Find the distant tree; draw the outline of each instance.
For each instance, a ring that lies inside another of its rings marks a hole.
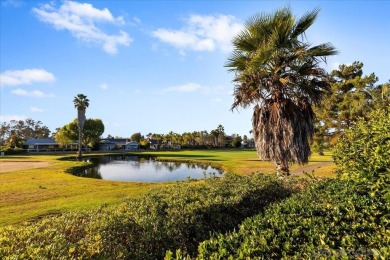
[[[141,133],[140,132],[132,134],[130,139],[133,141],[137,142],[139,143],[141,139],[145,138],[141,135]]]
[[[10,128],[11,128],[9,123],[3,122],[0,128],[0,145],[4,145],[6,144],[6,140],[7,140],[10,133]]]
[[[192,146],[194,145],[194,141],[193,134],[192,134],[188,132],[184,132],[182,135],[181,141],[182,139],[181,145],[187,146],[191,145]]]
[[[56,134],[62,129],[59,127],[55,128],[56,129],[52,132],[51,133],[50,138],[53,138],[54,139]]]
[[[209,145],[209,136],[210,136],[208,132],[209,131],[204,130],[202,131],[200,131],[199,136],[199,144],[203,146]]]
[[[217,146],[222,147],[224,145],[225,141],[225,135],[224,128],[221,124],[219,125],[218,125],[216,129],[210,131],[211,136],[215,137],[214,138],[214,146]]]
[[[375,99],[375,84],[378,80],[374,73],[367,76],[363,76],[363,63],[355,61],[350,65],[340,65],[337,70],[333,70],[331,74],[332,78],[331,89],[325,97],[321,104],[315,107],[315,111],[317,116],[316,129],[316,137],[317,145],[321,146],[324,143],[336,144],[339,136],[347,129],[348,129],[361,117],[365,117],[374,107],[377,102]]]
[[[254,138],[259,157],[263,160],[270,160],[275,163],[278,173],[289,175],[289,164],[294,162],[301,164],[307,163],[309,155],[311,154],[309,140],[314,134],[314,115],[311,104],[318,104],[329,87],[327,73],[319,66],[326,57],[337,53],[334,47],[329,43],[312,46],[306,41],[306,32],[315,21],[319,12],[318,8],[305,14],[300,18],[295,17],[289,8],[282,8],[271,14],[255,15],[248,19],[243,30],[233,40],[234,49],[226,65],[230,72],[235,72],[234,102],[231,109],[241,107],[246,108],[254,104],[254,109],[252,121]]]
[[[26,140],[30,138],[48,138],[50,135],[50,131],[48,127],[43,125],[42,121],[35,121],[29,118],[25,120],[12,120],[9,122],[3,122],[0,128],[0,143],[6,146],[13,147],[17,147],[21,148]]]
[[[374,107],[377,109],[385,109],[389,107],[390,107],[390,79],[387,83],[381,84],[375,87],[372,92],[372,95],[375,101],[374,102]]]
[[[99,142],[103,133],[104,133],[105,127],[101,119],[87,119],[85,122],[82,141],[86,145],[88,145],[92,147],[96,146]]]
[[[141,139],[139,142],[142,149],[148,149],[150,145],[149,140],[145,139]]]
[[[70,144],[74,142],[78,137],[78,128],[77,130],[76,139],[73,138],[75,137],[72,133],[71,135],[71,131],[68,126],[69,125],[67,125],[62,128],[59,128],[54,137],[55,141],[62,147],[64,147],[68,144]]]
[[[237,148],[241,147],[241,142],[238,140],[233,140],[231,144],[231,145],[233,148]]]
[[[101,119],[86,119],[84,125],[83,131],[82,138],[80,143],[86,145],[93,147],[101,140],[101,136],[104,132],[104,125]],[[60,143],[62,145],[73,143],[78,138],[79,134],[78,120],[76,119],[68,124],[62,127],[60,131],[56,134],[55,138],[56,142]]]
[[[83,94],[78,94],[74,99],[73,101],[74,105],[77,110],[77,115],[78,115],[77,119],[78,121],[79,147],[78,154],[77,158],[80,159],[82,158],[82,134],[86,118],[85,113],[86,113],[86,109],[89,105],[89,99]]]

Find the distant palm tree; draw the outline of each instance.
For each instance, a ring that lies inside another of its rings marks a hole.
[[[89,105],[89,101],[86,96],[82,94],[78,94],[74,99],[73,102],[76,109],[77,107],[78,117],[78,121],[79,141],[79,147],[77,159],[78,157],[79,161],[82,157],[82,130],[83,130],[86,119],[85,112],[86,114],[86,109]]]
[[[235,72],[234,102],[231,110],[240,106],[244,108],[254,104],[254,111],[252,121],[254,139],[260,159],[273,161],[276,165],[278,173],[289,175],[289,163],[293,162],[301,164],[307,163],[311,152],[308,138],[312,138],[314,131],[314,113],[310,104],[318,104],[329,87],[327,73],[319,66],[321,61],[326,61],[326,57],[338,53],[330,43],[317,45],[312,47],[305,40],[305,32],[314,22],[319,12],[318,8],[307,13],[298,19],[292,15],[291,10],[287,7],[278,10],[271,14],[254,15],[245,24],[244,30],[233,39],[234,49],[226,65],[231,72]]]

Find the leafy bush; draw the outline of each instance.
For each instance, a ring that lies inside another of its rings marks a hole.
[[[0,146],[0,152],[4,152],[5,155],[15,155],[24,154],[26,153],[26,149],[25,151],[24,149],[15,147],[16,148],[12,148],[8,146]]]
[[[102,258],[115,259],[162,259],[166,251],[180,249],[185,253],[191,254],[195,252],[199,243],[209,238],[211,232],[226,232],[233,229],[247,217],[256,214],[266,206],[290,196],[294,191],[298,190],[296,183],[292,181],[280,180],[273,176],[259,175],[241,176],[229,174],[222,178],[211,178],[201,182],[184,182],[168,186],[138,199],[130,199],[115,207],[105,207],[85,213],[68,213],[55,217],[48,217],[34,223],[27,223],[17,227],[10,226],[0,229],[0,259],[8,259],[28,258],[35,259]]]
[[[205,241],[199,245],[197,259],[330,259],[357,259],[376,258],[389,259],[390,253],[389,204],[380,198],[369,196],[369,190],[350,182],[337,180],[325,180],[315,186],[291,197],[275,206],[270,207],[263,213],[247,219],[240,225],[238,230],[225,234],[216,234],[209,240]],[[165,259],[190,259],[191,257],[178,250],[175,257],[170,251]]]
[[[241,142],[238,140],[233,140],[231,144],[231,145],[233,148],[237,148],[241,147]]]
[[[387,193],[387,197],[390,202],[390,194],[389,190],[390,184],[390,114],[388,110],[380,109],[367,114],[367,119],[360,119],[352,129],[346,131],[335,148],[333,155],[339,170],[340,175],[344,178],[348,178],[361,184],[371,186],[373,196]]]

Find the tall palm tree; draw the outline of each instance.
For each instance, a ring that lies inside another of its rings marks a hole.
[[[78,117],[78,121],[79,141],[79,146],[77,159],[78,157],[79,161],[82,157],[82,133],[86,119],[85,112],[86,114],[86,109],[89,105],[89,99],[83,94],[77,94],[79,95],[75,96],[73,102],[76,109],[77,107]]]
[[[252,121],[254,139],[259,157],[263,160],[270,160],[275,163],[278,173],[289,174],[289,163],[306,164],[311,153],[308,139],[312,137],[314,132],[314,114],[311,105],[319,103],[329,87],[328,75],[320,66],[321,61],[326,61],[326,57],[337,53],[336,49],[329,43],[312,46],[306,42],[305,32],[314,22],[319,12],[317,8],[298,19],[292,15],[290,8],[286,7],[269,14],[255,15],[246,22],[244,28],[233,40],[234,49],[226,65],[230,72],[235,72],[234,102],[231,110],[240,106],[246,108],[254,104],[254,111]]]

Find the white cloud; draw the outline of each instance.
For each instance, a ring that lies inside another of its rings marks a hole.
[[[211,51],[220,50],[224,52],[227,52],[231,50],[231,40],[243,27],[234,16],[220,15],[214,16],[192,15],[187,19],[185,20],[185,24],[183,28],[178,30],[174,30],[162,28],[156,30],[151,34],[164,42],[170,44],[181,51],[187,50],[200,51]]]
[[[98,87],[103,90],[107,90],[108,89],[108,85],[105,83],[103,83]]]
[[[44,112],[44,110],[40,108],[32,106],[31,108],[30,106],[30,111],[33,112]]]
[[[19,89],[12,90],[11,93],[22,96],[39,97],[39,98],[46,97],[54,97],[54,95],[52,94],[46,94],[43,92],[39,90],[36,90],[28,91],[18,88]]]
[[[7,7],[9,6],[18,7],[22,7],[20,6],[24,5],[24,1],[20,0],[6,0],[2,2],[2,5]]]
[[[187,92],[193,92],[202,88],[202,86],[198,84],[194,83],[187,83],[187,84],[176,86],[169,87],[162,90],[161,93],[172,92],[182,92],[180,93]]]
[[[108,23],[117,26],[124,25],[125,23],[123,16],[114,17],[107,8],[101,9],[94,8],[92,4],[86,3],[81,3],[70,1],[64,1],[62,5],[57,9],[54,5],[48,4],[44,5],[39,8],[32,8],[40,20],[51,25],[58,30],[67,30],[75,37],[86,42],[93,42],[101,45],[104,51],[111,54],[116,54],[118,51],[118,45],[130,46],[128,45],[133,41],[126,32],[120,30],[118,34],[108,34],[98,27],[98,23]]]
[[[31,84],[35,82],[51,82],[55,80],[55,76],[51,73],[43,69],[26,69],[24,70],[9,70],[4,72],[0,74],[0,83],[1,87],[8,86],[27,85]]]
[[[169,87],[155,93],[162,94],[164,94],[170,92],[186,93],[193,92],[198,92],[205,95],[214,94],[224,94],[229,93],[222,87],[217,87],[219,86],[213,87],[203,86],[199,84],[190,82],[182,85],[174,86]]]
[[[20,121],[21,120],[23,121],[27,119],[28,117],[24,115],[0,115],[0,122],[8,122],[12,120]]]

